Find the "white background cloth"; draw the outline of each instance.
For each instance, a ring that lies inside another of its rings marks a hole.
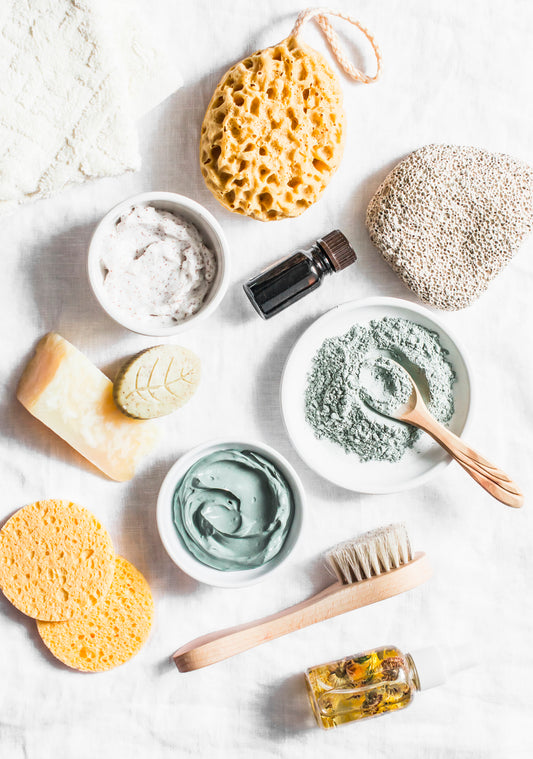
[[[489,757],[510,759],[532,756],[531,695],[533,621],[530,581],[533,568],[531,490],[533,407],[531,400],[533,305],[533,240],[529,240],[513,262],[473,307],[442,317],[461,336],[474,368],[475,401],[469,441],[515,477],[526,493],[526,508],[516,512],[494,501],[455,465],[421,488],[396,495],[357,495],[330,485],[307,468],[290,445],[280,418],[278,391],[283,364],[294,341],[315,318],[339,302],[377,294],[414,299],[371,246],[364,225],[365,205],[390,168],[410,151],[430,142],[469,144],[507,153],[533,164],[533,102],[531,95],[533,6],[525,1],[336,1],[336,6],[357,16],[376,35],[384,55],[384,78],[374,86],[355,85],[342,78],[348,122],[345,158],[320,202],[298,219],[265,224],[227,213],[205,189],[197,161],[199,130],[204,111],[221,73],[248,53],[283,39],[304,3],[293,0],[250,3],[245,0],[161,0],[150,4],[148,23],[165,35],[174,35],[186,86],[141,121],[142,172],[69,189],[55,198],[22,208],[1,223],[0,334],[2,354],[0,369],[0,520],[29,501],[62,496],[87,506],[107,525],[118,551],[141,569],[153,588],[157,618],[149,642],[135,660],[107,674],[78,674],[56,663],[40,643],[35,627],[0,597],[0,753],[1,759],[227,757],[396,757],[400,759]],[[16,382],[39,336],[55,329],[110,373],[124,357],[156,341],[126,332],[107,318],[90,294],[86,273],[86,250],[94,225],[113,204],[144,189],[178,191],[206,205],[221,222],[231,245],[233,270],[229,291],[217,314],[176,341],[198,352],[205,370],[200,391],[183,410],[167,420],[165,443],[130,484],[107,482],[31,416],[14,400]],[[301,475],[307,494],[307,533],[299,551],[279,573],[257,586],[238,591],[201,586],[175,568],[159,541],[155,521],[155,498],[166,471],[182,452],[210,438],[241,436],[264,440],[285,454]],[[370,527],[403,519],[415,547],[429,553],[436,573],[425,586],[398,597],[307,629],[202,671],[181,675],[168,660],[174,648],[201,634],[271,613],[323,587],[329,579],[320,556],[327,548]],[[420,693],[405,712],[325,732],[313,726],[301,673],[309,666],[390,642],[407,650],[435,642],[447,643],[472,639],[479,648],[482,664],[435,690]],[[241,283],[264,265],[338,226],[358,250],[358,264],[325,282],[320,290],[267,323],[259,319],[243,296]],[[367,45],[352,27],[335,22],[355,60],[370,68],[374,65]],[[311,24],[303,39],[324,49]]]

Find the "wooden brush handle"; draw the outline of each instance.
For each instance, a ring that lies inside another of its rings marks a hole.
[[[323,620],[331,618],[346,612],[393,596],[413,588],[426,581],[431,576],[431,569],[425,553],[417,553],[412,561],[394,570],[366,580],[348,585],[334,584],[315,596],[283,611],[253,622],[209,634],[196,639],[184,645],[173,654],[173,659],[180,672],[195,670],[223,660],[273,639]]]
[[[423,429],[435,439],[463,468],[471,477],[496,499],[509,506],[516,508],[522,507],[523,502],[523,495],[514,482],[504,472],[481,456],[477,452],[467,445],[457,436],[426,413],[419,414],[416,408],[411,413],[404,416],[405,421]]]

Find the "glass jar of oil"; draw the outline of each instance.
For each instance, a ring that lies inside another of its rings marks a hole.
[[[307,669],[305,676],[309,698],[318,725],[325,729],[403,709],[412,702],[416,690],[426,689],[445,682],[447,675],[467,668],[476,662],[470,648],[423,648],[412,654],[402,652],[395,645],[381,647],[339,660]]]

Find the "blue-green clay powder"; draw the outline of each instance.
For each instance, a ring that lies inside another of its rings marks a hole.
[[[436,333],[407,319],[386,317],[379,320],[373,320],[367,325],[356,324],[344,335],[326,339],[315,356],[308,376],[305,397],[305,417],[317,437],[327,439],[341,446],[348,453],[356,453],[361,461],[397,461],[414,445],[420,434],[416,427],[377,415],[368,405],[386,414],[407,401],[411,393],[409,378],[386,359],[391,358],[407,370],[421,391],[430,412],[441,423],[448,423],[454,414],[453,385],[456,376]]]
[[[294,501],[291,489],[282,473],[268,460],[256,452],[231,448],[214,452],[205,456],[191,466],[177,486],[173,498],[173,518],[176,529],[183,543],[190,553],[203,563],[218,570],[235,571],[256,568],[272,560],[282,549],[294,519]]]
[[[361,364],[359,375],[359,394],[362,400],[373,409],[387,416],[394,416],[397,410],[408,403],[414,390],[410,376],[399,364],[384,356],[378,356],[377,358],[369,359]]]

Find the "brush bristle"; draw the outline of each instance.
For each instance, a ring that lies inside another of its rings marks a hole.
[[[411,560],[413,556],[408,535],[404,524],[397,523],[366,532],[353,539],[337,545],[326,554],[328,560],[339,581],[343,584],[348,584],[361,581],[397,568]]]

